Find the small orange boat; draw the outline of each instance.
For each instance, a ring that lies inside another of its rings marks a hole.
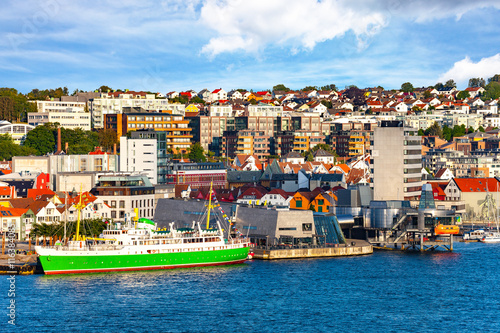
[[[435,226],[434,231],[436,235],[455,235],[459,233],[459,227],[455,225],[445,225],[439,224]]]

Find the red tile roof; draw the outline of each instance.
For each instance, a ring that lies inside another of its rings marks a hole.
[[[7,186],[3,186],[1,187],[0,188],[0,195],[3,196],[8,196],[10,197],[15,191],[15,190],[13,191],[12,187]]]
[[[27,197],[36,200],[42,196],[43,195],[49,195],[53,196],[57,194],[53,191],[49,189],[28,189],[27,193]]]
[[[8,201],[13,208],[26,208],[34,202],[34,199],[32,198],[17,198],[13,199],[9,199],[4,201]]]
[[[455,178],[453,179],[459,188],[463,192],[500,192],[500,183],[494,178]]]
[[[29,209],[15,208],[0,207],[0,216],[11,216],[16,217],[21,216],[27,212],[28,210]]]

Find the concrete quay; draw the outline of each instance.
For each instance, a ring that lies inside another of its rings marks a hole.
[[[346,245],[342,244],[337,247],[287,248],[257,248],[253,249],[254,255],[254,259],[266,260],[285,259],[314,258],[328,257],[351,256],[373,254],[373,246],[368,242],[361,240],[357,240],[348,239]]]

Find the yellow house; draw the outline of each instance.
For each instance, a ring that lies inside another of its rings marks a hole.
[[[300,106],[297,110],[301,112],[303,112],[308,111],[310,107],[308,106],[310,105],[304,104]]]
[[[188,104],[190,105],[186,106],[185,111],[186,112],[199,112],[200,110],[196,104]]]
[[[247,101],[249,101],[253,99],[257,101],[259,101],[263,99],[264,98],[258,95],[253,94],[255,93],[250,93],[247,98]]]

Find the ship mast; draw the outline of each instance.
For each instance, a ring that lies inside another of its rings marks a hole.
[[[211,210],[213,207],[211,203],[212,189],[213,182],[212,181],[210,185],[209,196],[209,202],[207,206],[207,216],[206,229],[209,229],[209,225]]]
[[[79,241],[80,240],[79,231],[81,216],[81,211],[85,206],[86,205],[82,204],[82,186],[81,186],[79,202],[75,207],[78,211],[77,223],[76,230],[75,241]]]

